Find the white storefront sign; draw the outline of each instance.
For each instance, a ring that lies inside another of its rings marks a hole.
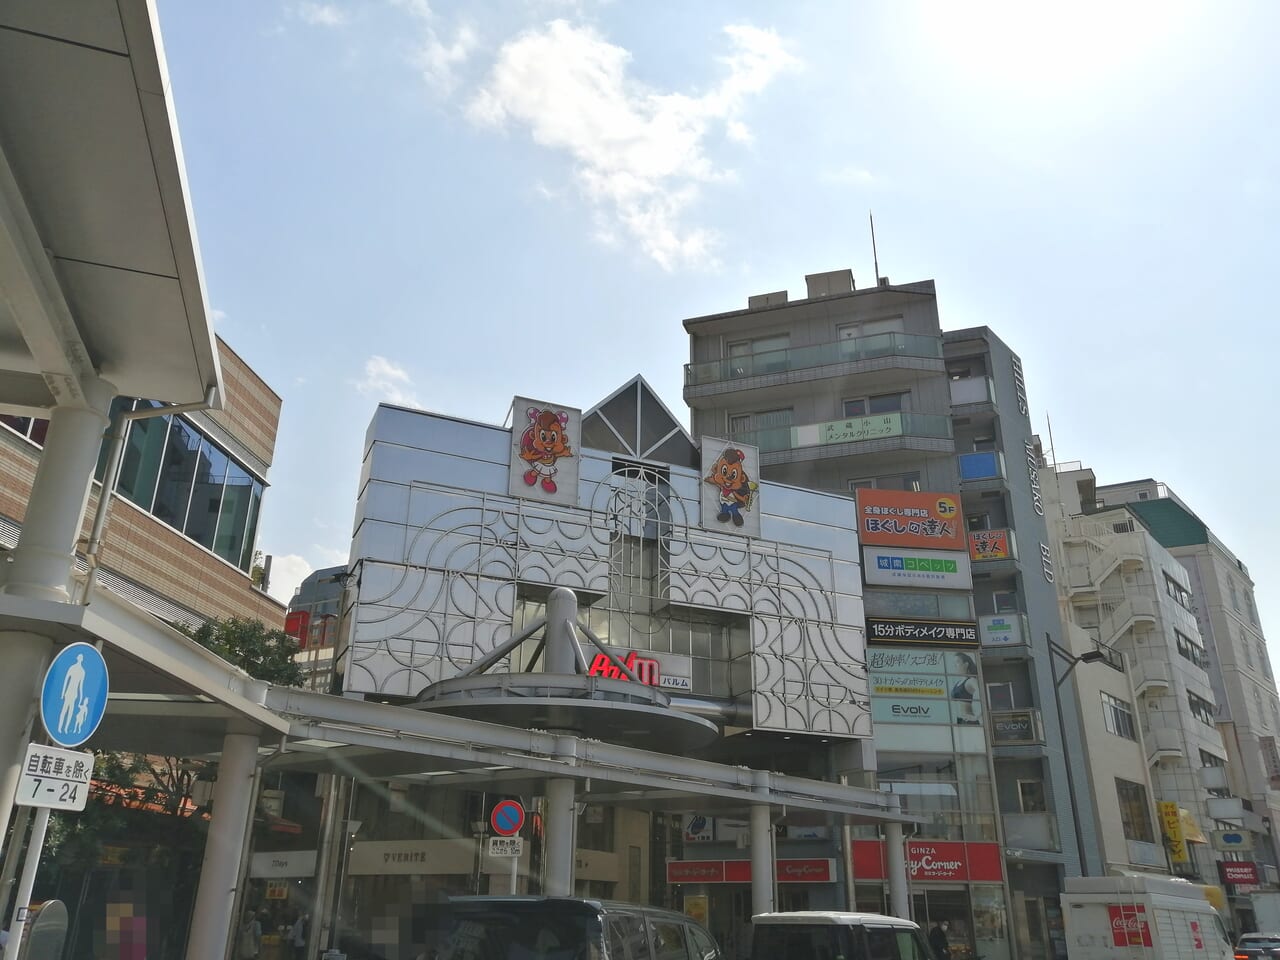
[[[253,853],[249,876],[256,879],[278,879],[311,877],[315,875],[316,861],[316,850],[304,851],[264,852]]]
[[[982,646],[994,646],[1015,645],[1024,643],[1020,614],[997,614],[978,616],[978,627]]]
[[[897,548],[867,545],[863,550],[865,583],[876,585],[901,586],[919,586],[952,589],[972,589],[971,567],[968,552],[930,550],[921,548]]]

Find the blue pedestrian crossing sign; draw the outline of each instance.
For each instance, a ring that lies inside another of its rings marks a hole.
[[[76,747],[88,740],[97,729],[105,713],[108,696],[108,673],[105,661],[98,649],[91,644],[78,642],[63,648],[54,659],[45,675],[40,702],[42,722],[51,740],[61,747]]]

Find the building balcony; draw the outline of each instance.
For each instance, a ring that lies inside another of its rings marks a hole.
[[[986,451],[963,454],[956,457],[964,492],[982,492],[998,489],[1003,485],[1007,476],[1003,452],[998,451]]]
[[[898,450],[916,450],[951,454],[954,450],[950,418],[944,415],[909,413],[887,413],[811,424],[773,427],[735,433],[729,438],[736,442],[760,448],[762,465],[768,465],[796,461]]]
[[[1002,813],[1005,846],[1019,849],[1052,852],[1060,852],[1061,848],[1053,815],[1046,812],[1033,813]]]
[[[1163,846],[1159,844],[1140,841],[1127,840],[1128,862],[1133,865],[1149,867],[1161,867],[1166,865],[1165,852]]]
[[[1044,739],[1040,711],[1032,709],[1021,709],[1017,710],[992,711],[990,715],[992,744],[998,746],[1036,744],[1044,744]]]
[[[977,404],[988,404],[994,402],[995,397],[993,383],[990,377],[970,377],[950,380],[950,387],[951,402],[953,407]]]
[[[1170,672],[1168,664],[1161,661],[1151,660],[1139,660],[1133,667],[1131,675],[1135,693],[1138,697],[1148,693],[1161,694],[1168,691],[1170,684]]]
[[[1146,732],[1144,736],[1145,744],[1148,755],[1148,763],[1154,763],[1163,759],[1176,759],[1185,757],[1185,750],[1181,735],[1176,729],[1168,728],[1155,728]]]
[[[941,339],[936,337],[894,333],[889,333],[774,351],[749,354],[704,362],[685,364],[685,399],[831,377],[859,374],[881,369],[902,368],[944,371]]]
[[[1230,796],[1226,797],[1210,797],[1206,798],[1208,814],[1213,820],[1240,821],[1246,816],[1243,801],[1240,797]]]
[[[1230,788],[1227,773],[1227,768],[1223,766],[1205,766],[1196,771],[1201,787],[1212,790],[1225,790]]]

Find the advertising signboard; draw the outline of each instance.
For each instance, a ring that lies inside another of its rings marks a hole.
[[[751,860],[736,860],[669,861],[666,865],[668,883],[750,883],[752,874]],[[793,859],[779,858],[775,865],[775,880],[781,883],[833,883],[836,879],[835,861],[828,858],[803,858]]]
[[[1172,863],[1186,863],[1191,862],[1183,832],[1181,816],[1176,802],[1168,801],[1161,801],[1157,803],[1158,813],[1167,842],[1166,846]]]
[[[866,638],[870,641],[928,646],[977,646],[979,638],[977,624],[965,621],[934,621],[896,618],[869,617],[866,621]]]
[[[860,543],[896,547],[910,547],[940,550],[965,551],[965,540],[960,525],[959,494],[913,492],[871,489],[859,489],[856,496],[858,511],[858,534]]]
[[[907,843],[908,868],[911,881],[978,882],[1002,883],[1002,847],[996,843],[946,841],[912,840]],[[854,840],[852,846],[853,875],[860,880],[886,879],[888,875],[884,840]]]
[[[1247,861],[1218,861],[1218,869],[1221,880],[1225,883],[1236,885],[1256,885],[1260,883],[1259,874],[1256,863]]]
[[[1002,614],[982,615],[978,617],[978,631],[982,646],[1000,646],[1023,644],[1022,615],[1015,613],[1004,613]]]
[[[758,501],[759,461],[759,447],[711,437],[701,437],[701,526],[706,529],[752,537],[760,537],[761,506]]]
[[[922,549],[905,549],[866,545],[863,549],[863,572],[866,583],[872,585],[929,587],[934,588],[968,590],[973,587],[968,553]]]
[[[1237,851],[1248,852],[1253,850],[1253,836],[1250,831],[1239,829],[1233,830],[1218,830],[1212,831],[1210,838],[1213,849],[1220,851]]]
[[[996,745],[1033,744],[1041,742],[1041,736],[1037,727],[1035,711],[1029,710],[1018,710],[1016,711],[1004,711],[991,714],[992,743]]]
[[[1013,556],[1010,539],[1010,531],[1006,529],[971,531],[968,536],[968,546],[970,558],[976,561],[983,561],[1009,559]]]
[[[578,409],[517,396],[513,399],[512,418],[512,444],[509,462],[508,492],[510,496],[572,506],[577,504],[579,464],[581,441],[581,413]]]

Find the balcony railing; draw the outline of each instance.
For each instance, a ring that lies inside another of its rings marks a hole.
[[[961,481],[966,482],[1004,478],[1005,474],[1003,454],[997,450],[964,454],[957,457]]]
[[[1010,847],[1027,850],[1048,851],[1059,851],[1060,847],[1057,835],[1056,825],[1051,814],[1043,812],[1021,813],[1002,813],[1005,844]]]
[[[894,333],[889,333],[800,347],[742,355],[719,360],[686,364],[685,369],[685,386],[695,386],[743,378],[754,377],[822,366],[888,357],[908,357],[930,359],[942,359],[942,342],[936,337]]]
[[[989,402],[993,400],[994,394],[991,378],[986,377],[974,377],[950,380],[950,387],[951,401],[953,405],[958,405]]]
[[[764,453],[793,449],[903,437],[948,439],[952,437],[950,416],[904,413],[890,413],[809,424],[770,428],[732,433],[730,439],[740,443],[756,446]]]

